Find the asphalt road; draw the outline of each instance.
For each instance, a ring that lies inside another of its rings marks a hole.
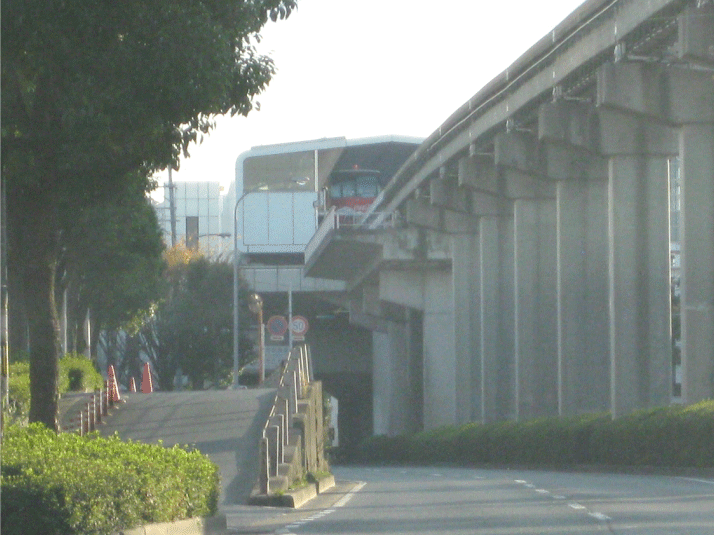
[[[259,437],[275,397],[275,389],[245,389],[239,390],[198,391],[123,395],[126,402],[112,412],[100,429],[100,433],[106,436],[117,432],[121,438],[156,444],[160,439],[166,447],[176,444],[193,446],[209,456],[219,466],[222,483],[222,493],[219,503],[219,509],[246,502],[258,473],[258,453]]]
[[[312,504],[299,514],[284,515],[281,526],[275,525],[251,533],[352,535],[357,534],[427,535],[436,534],[502,535],[597,534],[654,535],[714,535],[714,479],[643,475],[565,473],[512,470],[491,470],[448,468],[349,468],[333,469],[344,491],[335,494],[331,503],[323,503],[318,509]]]

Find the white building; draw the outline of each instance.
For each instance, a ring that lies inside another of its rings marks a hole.
[[[183,243],[190,248],[196,248],[208,255],[213,256],[224,254],[232,248],[230,231],[224,232],[221,226],[221,221],[224,203],[224,194],[223,189],[219,182],[173,182],[174,196],[174,212],[175,230],[172,232],[172,223],[170,189],[168,184],[164,185],[164,201],[155,206],[160,226],[163,232],[165,242],[169,247],[176,243]]]

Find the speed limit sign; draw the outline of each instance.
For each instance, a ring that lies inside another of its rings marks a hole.
[[[305,339],[305,335],[309,329],[309,325],[308,320],[303,316],[297,315],[292,317],[292,321],[290,327],[293,335],[293,339],[297,341],[301,341]]]

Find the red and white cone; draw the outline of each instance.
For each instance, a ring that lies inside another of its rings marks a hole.
[[[150,366],[148,362],[143,365],[144,366],[142,378],[141,389],[142,393],[153,393],[153,386]]]
[[[115,402],[121,402],[121,397],[119,392],[118,383],[116,377],[115,371],[113,365],[109,365],[107,371],[107,378],[109,383],[109,387],[111,399]]]

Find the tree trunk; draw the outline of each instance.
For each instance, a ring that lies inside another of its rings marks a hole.
[[[55,305],[54,290],[55,271],[50,251],[41,251],[41,240],[32,240],[38,248],[31,255],[24,274],[25,284],[25,296],[28,312],[30,346],[30,386],[31,400],[29,422],[41,422],[51,429],[58,431],[59,394],[58,387],[58,373],[60,349],[59,344],[59,324]]]
[[[55,302],[55,276],[58,254],[58,229],[55,204],[44,188],[28,189],[14,192],[9,212],[11,224],[10,229],[10,262],[14,264],[12,272],[21,279],[17,287],[21,289],[27,321],[30,357],[30,404],[29,421],[42,423],[54,431],[59,431],[58,418],[58,372],[60,351],[59,324]]]

